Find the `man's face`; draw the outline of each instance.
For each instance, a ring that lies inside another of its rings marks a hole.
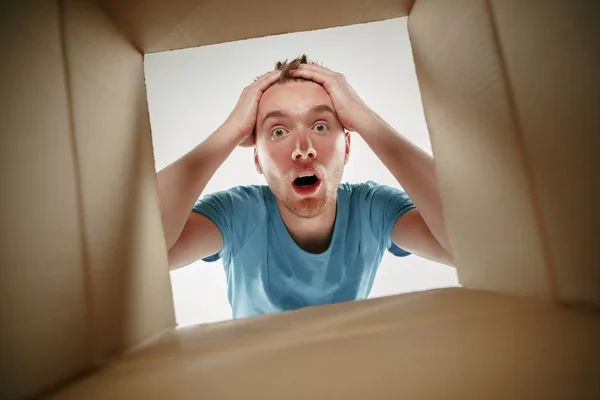
[[[310,81],[292,81],[271,86],[262,96],[258,109],[255,163],[259,172],[263,174],[269,186],[279,201],[295,214],[304,218],[311,218],[321,214],[335,201],[337,190],[342,178],[344,166],[348,159],[350,147],[350,139],[334,112],[330,97],[322,86]]]

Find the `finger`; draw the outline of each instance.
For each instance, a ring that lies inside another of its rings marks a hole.
[[[256,81],[261,81],[266,79],[270,77],[270,76],[277,75],[275,74],[282,72],[278,70],[274,70],[263,74],[264,75],[259,76]]]
[[[322,85],[325,85],[327,81],[331,80],[335,76],[322,70],[313,68],[299,68],[291,72],[293,77],[300,77],[306,79],[311,80]]]
[[[323,75],[332,77],[333,78],[339,75],[339,74],[325,67],[319,66],[321,65],[311,64],[303,64],[299,65],[298,70],[303,70],[312,71]]]
[[[256,82],[251,86],[253,92],[258,93],[260,97],[269,87],[279,80],[280,75],[282,71],[272,71],[264,76],[263,78]]]
[[[265,90],[279,79],[281,72],[282,71],[276,70],[265,74],[255,81],[252,85],[262,91],[264,91]]]
[[[270,71],[258,76],[257,76],[255,80],[253,81],[256,82],[264,79],[270,75],[277,71]]]
[[[315,64],[301,64],[297,67],[300,69],[306,69],[311,70],[320,71],[334,75],[336,74],[336,72],[331,70],[331,69]]]

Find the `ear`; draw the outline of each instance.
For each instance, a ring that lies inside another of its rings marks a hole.
[[[261,168],[256,147],[255,145],[254,148],[254,162],[257,173],[262,174],[263,174],[262,168]]]
[[[350,151],[351,145],[351,136],[349,131],[345,131],[345,159],[344,164],[347,164],[349,160]]]

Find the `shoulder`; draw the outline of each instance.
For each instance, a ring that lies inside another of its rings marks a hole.
[[[365,181],[367,182],[352,183],[346,182],[339,185],[338,192],[342,194],[353,195],[364,193],[377,186],[378,184],[372,181]]]
[[[368,181],[363,183],[343,185],[342,193],[350,193],[350,203],[354,210],[362,215],[369,225],[374,236],[380,243],[382,249],[388,249],[394,254],[400,256],[408,255],[408,253],[396,247],[391,240],[391,232],[396,222],[401,216],[415,207],[414,204],[405,192],[401,189],[377,183],[373,181]]]
[[[231,225],[234,221],[251,223],[252,221],[261,219],[266,215],[267,211],[268,187],[257,185],[249,186],[238,186],[225,190],[207,194],[198,199],[193,207],[193,211],[207,216],[221,228],[225,225]]]
[[[385,225],[387,231],[389,221],[394,221],[406,212],[415,207],[413,203],[404,190],[372,181],[365,181],[367,182],[340,185],[340,198],[345,198],[350,205],[351,209],[358,211],[368,216],[375,230],[379,230],[381,226]]]
[[[210,203],[217,204],[221,206],[227,206],[240,205],[250,203],[265,203],[266,199],[266,191],[268,187],[260,185],[249,185],[247,186],[238,186],[225,190],[203,195],[197,202],[195,206],[199,206],[204,203]]]
[[[403,190],[386,185],[380,184],[374,181],[369,180],[364,182],[356,183],[342,183],[339,188],[338,193],[349,197],[352,201],[369,200],[373,200],[374,198],[394,196],[406,196],[406,194]]]
[[[268,187],[263,185],[248,185],[244,186],[236,186],[229,189],[212,193],[206,196],[224,197],[228,197],[233,199],[244,200],[263,200],[265,192]]]
[[[267,187],[253,185],[251,186],[238,186],[225,190],[207,194],[197,201],[193,208],[194,212],[204,215],[214,223],[223,235],[225,254],[234,255],[241,249],[256,230],[263,224],[268,210],[266,203]]]

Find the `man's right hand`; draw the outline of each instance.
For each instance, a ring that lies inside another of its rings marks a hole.
[[[223,245],[222,235],[214,223],[206,217],[190,211],[217,169],[238,145],[246,145],[251,146],[254,142],[252,135],[257,120],[258,104],[264,92],[279,79],[280,71],[274,71],[266,74],[244,89],[236,106],[224,124],[220,128],[185,155],[159,172],[157,176],[157,181],[164,237],[169,254],[171,268],[187,264],[205,256],[218,252]]]
[[[239,137],[239,145],[243,147],[249,147],[254,145],[254,138],[252,134],[255,128],[257,120],[258,104],[264,92],[274,83],[279,79],[281,71],[270,71],[263,75],[250,85],[244,89],[234,109],[224,124],[235,134]]]

